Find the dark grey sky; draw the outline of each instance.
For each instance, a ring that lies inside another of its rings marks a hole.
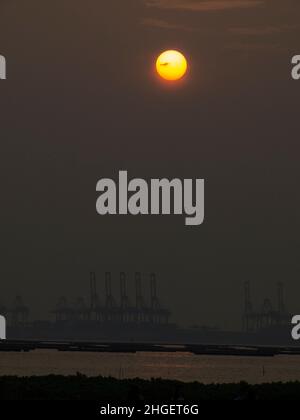
[[[284,280],[290,310],[297,312],[299,285],[299,155],[298,132],[300,83],[291,80],[291,57],[300,52],[300,1],[286,0],[147,0],[43,0],[3,0],[0,4],[0,53],[6,56],[8,63],[8,81],[0,82],[1,136],[0,170],[1,174],[1,295],[8,304],[15,293],[22,293],[37,315],[46,317],[59,296],[65,294],[75,299],[80,294],[88,295],[89,270],[96,270],[101,279],[104,271],[112,270],[117,285],[118,271],[157,271],[162,298],[173,310],[175,320],[189,324],[217,324],[230,327],[240,325],[243,280],[251,279],[258,303],[267,295],[275,300],[275,285],[278,280]],[[115,177],[120,169],[127,169],[132,177],[194,177],[206,179],[206,222],[200,227],[186,228],[182,217],[100,218],[95,210],[97,180],[102,177]],[[190,63],[190,74],[177,88],[166,88],[154,77],[153,66],[156,55],[166,48],[178,48],[186,54]]]

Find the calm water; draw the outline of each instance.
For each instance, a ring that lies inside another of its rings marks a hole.
[[[289,381],[300,380],[300,357],[289,357],[283,356],[271,358],[217,357],[198,356],[182,353],[162,354],[158,353],[120,354],[74,353],[64,353],[53,351],[35,351],[30,353],[0,353],[0,375],[15,375],[22,376],[55,374],[70,375],[79,372],[88,376],[112,376],[118,378],[133,378],[138,377],[147,379],[157,377],[186,381],[199,381],[205,383],[221,382],[219,383],[246,381],[250,383],[256,383],[278,381]]]

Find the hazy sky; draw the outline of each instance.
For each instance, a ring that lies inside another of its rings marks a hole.
[[[161,297],[174,312],[174,320],[190,324],[217,324],[230,327],[239,325],[244,280],[252,280],[254,298],[260,305],[266,295],[276,301],[276,281],[284,280],[289,308],[297,312],[299,285],[299,155],[298,132],[300,83],[291,80],[291,57],[300,53],[300,4],[298,0],[80,0],[1,0],[0,5],[0,54],[7,56],[8,81],[0,81],[1,137],[0,169],[1,173],[1,300],[9,304],[16,293],[22,293],[37,315],[46,317],[60,295],[69,295],[71,300],[89,293],[89,270],[95,270],[102,281],[105,270],[113,272],[118,297],[118,271],[157,272]],[[101,217],[96,214],[96,182],[102,177],[116,177],[120,169],[127,169],[131,177],[154,178],[161,177],[206,178],[206,222],[200,227],[187,228],[182,217]],[[176,87],[167,88],[156,79],[153,68],[156,56],[166,48],[179,49],[185,53],[191,66],[188,77]]]

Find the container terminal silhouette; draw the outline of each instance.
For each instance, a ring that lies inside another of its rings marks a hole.
[[[251,296],[251,285],[249,281],[244,283],[244,307],[242,315],[242,331],[225,331],[212,327],[199,327],[183,328],[170,321],[171,313],[161,302],[158,296],[156,275],[152,273],[148,278],[137,271],[134,276],[134,292],[132,297],[127,289],[128,277],[124,272],[120,273],[119,280],[119,294],[117,299],[113,292],[112,281],[112,274],[107,271],[103,277],[103,293],[99,293],[99,282],[95,272],[91,272],[89,282],[89,298],[78,297],[72,304],[67,297],[61,297],[54,308],[50,312],[52,321],[31,321],[30,312],[20,296],[16,297],[9,309],[0,303],[0,313],[7,317],[8,325],[8,334],[14,339],[70,340],[105,341],[113,341],[183,343],[227,344],[260,345],[299,345],[291,339],[291,316],[286,308],[284,300],[284,288],[282,283],[277,283],[277,305],[273,305],[270,299],[264,299],[259,309],[254,309]],[[144,291],[145,282],[150,292],[147,297]]]
[[[243,323],[243,327],[244,331],[249,332],[254,332],[274,327],[285,326],[291,323],[292,315],[288,313],[284,301],[284,287],[282,282],[277,283],[277,308],[274,307],[270,299],[265,298],[261,306],[260,310],[255,311],[252,303],[251,294],[251,286],[249,281],[246,281],[244,285],[245,301],[244,306]]]
[[[178,327],[170,322],[171,312],[163,306],[158,295],[158,291],[156,274],[152,273],[143,279],[140,271],[134,274],[135,296],[130,297],[127,288],[127,277],[125,272],[121,272],[119,278],[119,295],[117,299],[113,292],[112,276],[111,272],[106,272],[103,280],[104,292],[100,294],[99,282],[95,272],[90,272],[90,279],[89,298],[79,297],[72,303],[68,297],[60,297],[54,308],[49,312],[53,321],[31,321],[29,307],[25,305],[21,296],[17,296],[10,307],[6,307],[0,304],[0,313],[6,316],[8,323],[8,334],[13,339],[58,339],[89,340],[93,341],[106,340],[161,340],[168,339]],[[146,297],[143,286],[147,284],[150,294]]]
[[[90,272],[90,301],[88,306],[82,297],[78,298],[74,306],[70,306],[66,297],[61,297],[54,311],[56,323],[71,321],[95,321],[100,324],[104,323],[139,324],[168,324],[171,313],[161,305],[157,292],[156,274],[152,273],[150,277],[150,301],[148,305],[143,295],[141,273],[135,273],[135,304],[132,304],[127,292],[127,278],[124,272],[120,273],[120,298],[117,302],[112,292],[112,277],[110,272],[105,272],[105,295],[102,299],[98,292],[97,282],[95,272]]]

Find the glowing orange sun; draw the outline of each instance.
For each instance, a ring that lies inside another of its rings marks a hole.
[[[176,81],[184,77],[187,71],[188,66],[187,61],[184,55],[178,51],[174,50],[169,50],[164,52],[157,58],[156,65],[156,69],[159,76],[166,80],[171,81]]]

